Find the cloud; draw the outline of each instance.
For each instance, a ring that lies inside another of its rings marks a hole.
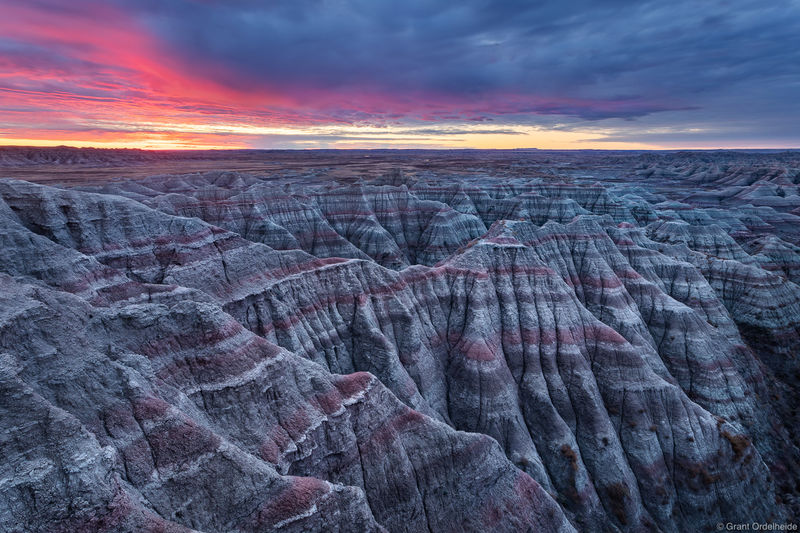
[[[0,1],[0,128],[6,130],[26,121],[31,129],[71,130],[113,120],[133,125],[157,122],[209,126],[237,122],[244,126],[312,127],[330,125],[429,129],[430,137],[475,134],[468,124],[487,123],[497,125],[483,133],[515,136],[517,126],[552,126],[562,131],[597,130],[606,140],[629,140],[640,134],[656,140],[668,138],[645,132],[649,127],[673,127],[679,136],[681,122],[697,122],[720,139],[759,137],[777,129],[785,133],[773,137],[800,144],[800,134],[785,130],[786,116],[800,116],[800,4],[792,0],[767,3],[749,0],[603,1],[533,2],[526,0],[404,0],[295,0],[291,2],[188,0],[76,0],[67,4],[52,0]],[[684,133],[693,143],[703,136]]]
[[[150,27],[201,69],[230,68],[227,83],[240,89],[255,86],[298,91],[300,101],[308,89],[320,91],[324,100],[368,93],[379,97],[364,104],[370,107],[393,105],[403,109],[424,99],[437,106],[450,99],[456,108],[494,105],[512,95],[514,109],[526,113],[558,113],[581,116],[638,116],[667,109],[692,107],[697,93],[719,90],[727,85],[772,80],[789,75],[797,82],[800,55],[799,8],[795,2],[714,1],[704,2],[564,2],[553,5],[541,2],[466,0],[461,2],[413,0],[400,3],[371,0],[272,2],[201,2],[182,0],[160,9],[146,8],[140,13]]]

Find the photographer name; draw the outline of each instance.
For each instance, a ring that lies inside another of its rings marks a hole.
[[[732,531],[798,531],[798,525],[794,523],[765,523],[754,522],[750,523],[732,523],[718,524],[717,529],[719,530]]]

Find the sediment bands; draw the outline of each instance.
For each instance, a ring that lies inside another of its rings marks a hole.
[[[799,216],[772,206],[707,205],[710,191],[742,177],[738,170],[728,180],[715,176],[697,204],[562,178],[418,176],[412,179],[310,180],[222,172],[163,176],[69,189],[14,180],[0,180],[0,437],[0,530],[9,531],[681,531],[714,529],[718,523],[787,521],[798,513],[798,380],[800,372]]]

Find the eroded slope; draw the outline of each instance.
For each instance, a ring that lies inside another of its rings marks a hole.
[[[399,178],[351,183],[212,173],[110,183],[91,192],[0,181],[3,316],[0,326],[5,414],[0,438],[12,453],[2,462],[0,522],[10,530],[71,529],[241,531],[294,530],[646,530],[681,531],[715,526],[717,522],[778,521],[796,512],[797,458],[796,412],[800,321],[800,289],[794,283],[797,250],[785,217],[676,204],[635,189],[618,196],[600,185],[578,185],[565,178]]]

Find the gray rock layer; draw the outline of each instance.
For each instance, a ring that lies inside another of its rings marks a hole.
[[[779,216],[701,207],[666,201],[641,189],[617,197],[604,187],[544,179],[382,180],[347,184],[269,180],[233,172],[108,183],[92,192],[0,180],[0,354],[0,530],[7,531],[678,531],[712,529],[720,522],[781,521],[797,512],[798,438],[795,432],[800,345],[800,290],[795,282],[798,252]]]

